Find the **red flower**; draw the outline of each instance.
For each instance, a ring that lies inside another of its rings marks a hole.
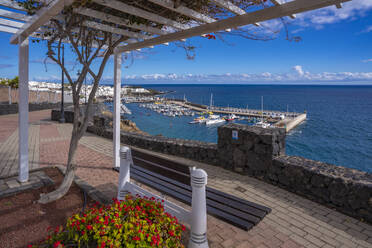
[[[141,239],[137,236],[136,236],[132,238],[133,240],[138,241]]]
[[[101,248],[102,248],[106,247],[106,243],[103,241],[101,244]]]
[[[57,241],[53,244],[53,248],[58,248],[61,244],[62,246],[61,241]]]
[[[90,230],[92,230],[92,226],[91,225],[87,225],[87,229]]]

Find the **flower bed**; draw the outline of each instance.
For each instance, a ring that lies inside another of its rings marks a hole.
[[[52,231],[49,227],[47,239],[38,245],[29,245],[29,247],[52,247],[56,248],[65,247],[147,247],[184,247],[181,241],[181,236],[185,228],[176,218],[165,212],[162,203],[153,198],[149,199],[145,197],[141,199],[138,195],[135,197],[128,195],[124,201],[114,200],[113,204],[107,206],[103,206],[96,204],[82,214],[76,214],[68,219],[65,227],[61,226]]]

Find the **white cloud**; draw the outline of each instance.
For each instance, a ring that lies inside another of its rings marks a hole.
[[[302,66],[298,65],[294,66],[293,69],[297,72],[299,76],[303,76],[304,74],[304,70],[303,72]]]
[[[172,73],[168,74],[153,74],[138,76],[134,75],[130,76],[126,76],[126,81],[130,83],[150,83],[154,82],[169,83],[272,83],[293,83],[298,82],[305,83],[334,82],[346,82],[363,81],[372,83],[372,72],[332,72],[312,73],[305,70],[301,65],[297,65],[292,68],[293,72],[283,73],[274,73],[268,72],[247,74],[249,73],[235,74],[231,73],[217,74],[176,74]]]
[[[365,29],[360,32],[361,33],[368,33],[372,31],[372,25],[365,28]]]
[[[305,27],[312,26],[319,29],[320,28],[327,24],[330,24],[346,20],[353,20],[359,17],[363,17],[368,11],[372,10],[372,0],[354,0],[349,2],[343,3],[341,9],[337,9],[335,6],[331,6],[324,8],[312,11],[301,13],[297,15],[296,19],[293,20],[294,25],[297,25]]]
[[[361,61],[365,63],[372,62],[372,58],[371,59],[367,59]]]

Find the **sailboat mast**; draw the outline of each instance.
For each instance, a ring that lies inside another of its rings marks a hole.
[[[288,117],[288,103],[287,105],[287,113],[286,113]]]
[[[261,96],[261,120],[263,123],[263,96]]]
[[[210,102],[210,109],[211,111],[212,107],[213,101],[212,103],[213,99],[213,93],[211,93]]]

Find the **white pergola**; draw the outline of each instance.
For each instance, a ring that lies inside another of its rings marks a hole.
[[[342,8],[341,4],[351,0],[292,0],[288,1],[276,0],[270,0],[265,8],[258,8],[251,12],[247,12],[229,0],[210,0],[211,3],[225,10],[230,14],[227,18],[217,20],[205,14],[196,11],[183,5],[175,5],[174,0],[147,0],[151,3],[180,15],[189,17],[191,21],[188,25],[163,17],[155,11],[150,11],[130,5],[125,0],[91,0],[94,4],[148,20],[154,24],[161,24],[165,27],[161,29],[154,26],[133,23],[129,20],[88,7],[75,8],[75,12],[81,15],[92,17],[92,21],[87,21],[83,24],[90,28],[130,37],[115,49],[114,60],[114,133],[113,137],[114,155],[114,167],[120,167],[119,151],[120,147],[120,105],[121,75],[121,54],[144,48],[151,48],[156,45],[167,44],[171,42],[182,41],[188,38],[219,32],[227,32],[248,25],[259,26],[261,22],[279,18],[288,17],[294,19],[296,14],[334,5],[338,8]],[[26,15],[23,9],[11,0],[0,0],[0,5],[6,8],[0,8],[0,32],[12,33],[10,44],[19,44],[19,176],[18,180],[25,183],[28,179],[28,79],[29,75],[28,71],[29,63],[28,52],[29,46],[28,37],[37,37],[37,33],[42,33],[46,31],[50,20],[59,18],[64,7],[72,4],[74,0],[46,0],[48,4],[31,17]]]

